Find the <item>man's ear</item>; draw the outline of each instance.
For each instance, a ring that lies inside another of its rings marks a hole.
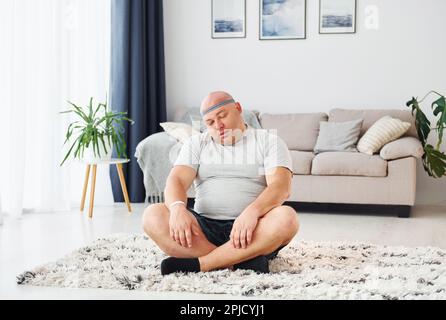
[[[237,111],[238,109],[241,114],[242,112],[242,108],[239,102],[236,102],[236,105]]]

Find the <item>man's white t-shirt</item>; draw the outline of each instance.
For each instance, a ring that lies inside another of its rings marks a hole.
[[[283,140],[270,130],[247,127],[242,136],[234,145],[223,145],[214,141],[208,132],[193,136],[184,143],[173,166],[186,165],[198,172],[193,184],[196,192],[194,210],[207,218],[226,220],[237,218],[247,206],[257,198],[267,186],[266,182],[265,173],[277,167],[287,167],[292,173],[292,160],[288,149]]]

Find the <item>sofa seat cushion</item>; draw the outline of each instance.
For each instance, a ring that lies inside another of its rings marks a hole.
[[[387,161],[383,159],[378,155],[369,155],[357,152],[324,152],[315,156],[312,162],[311,174],[316,175],[335,175],[358,176],[381,177],[387,176]]]
[[[314,157],[315,156],[313,152],[302,151],[290,150],[291,157],[292,159],[293,173],[296,174],[307,175],[311,174],[311,167],[312,161]]]
[[[303,113],[281,114],[271,114],[265,113],[260,115],[260,123],[263,129],[272,129],[277,130],[277,135],[284,140],[290,150],[309,151],[313,151],[319,132],[319,125],[320,121],[327,121],[328,115],[324,113]]]

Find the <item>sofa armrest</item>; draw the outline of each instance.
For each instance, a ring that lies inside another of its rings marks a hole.
[[[395,204],[408,205],[413,206],[415,202],[416,194],[417,160],[415,157],[410,156],[404,158],[388,161],[388,180],[386,192],[389,198]],[[398,197],[398,201],[396,204],[393,200]],[[394,191],[398,189],[398,193]]]
[[[383,159],[387,160],[391,160],[396,159],[412,156],[416,158],[420,158],[424,155],[424,150],[422,145],[420,141],[416,138],[407,136],[395,140],[386,144],[382,147],[380,151],[380,155]]]

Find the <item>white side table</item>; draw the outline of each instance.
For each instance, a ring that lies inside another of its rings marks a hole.
[[[90,174],[90,168],[93,167],[91,178],[90,204],[89,211],[89,218],[92,218],[93,214],[94,198],[96,178],[97,165],[108,164],[115,164],[117,168],[118,173],[122,190],[127,207],[130,214],[131,212],[131,207],[129,199],[125,180],[122,168],[122,163],[127,163],[131,160],[127,159],[113,158],[109,160],[103,160],[91,161],[83,160],[82,162],[87,165],[86,170],[84,185],[82,195],[80,210],[82,212],[84,208],[86,193],[87,188]]]

